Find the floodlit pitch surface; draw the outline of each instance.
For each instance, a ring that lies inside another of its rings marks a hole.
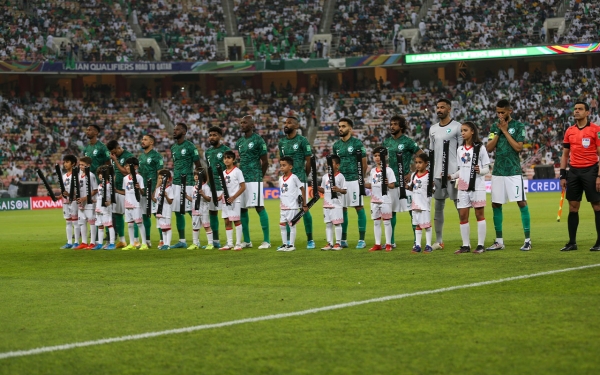
[[[591,207],[584,202],[580,221],[579,250],[565,254],[557,251],[567,240],[566,211],[560,224],[556,222],[559,193],[530,194],[533,251],[519,252],[523,236],[518,208],[514,203],[504,208],[506,250],[481,254],[451,254],[460,244],[457,214],[446,212],[446,249],[429,255],[410,255],[412,240],[407,213],[398,217],[396,249],[390,253],[370,253],[352,248],[335,253],[304,249],[306,241],[301,221],[296,253],[277,253],[274,247],[280,243],[278,201],[267,201],[271,227],[272,250],[256,250],[262,238],[256,212],[250,211],[254,249],[235,252],[197,250],[145,251],[78,251],[57,249],[64,243],[64,223],[59,210],[0,213],[0,374],[121,374],[125,373],[304,374],[427,374],[596,374],[600,368],[598,349],[600,341],[600,254],[587,251],[596,239]],[[318,204],[312,212],[317,246],[325,245],[321,208]],[[129,340],[100,344],[99,339],[125,340],[127,336],[205,325],[209,326],[154,337],[134,336]],[[310,309],[400,295],[399,299],[381,300],[310,313]],[[494,238],[491,205],[486,208],[488,246]],[[350,211],[350,246],[356,245],[356,214]],[[367,244],[372,245],[372,221],[368,221]],[[91,342],[90,346],[74,348],[68,344]],[[472,238],[476,236],[475,220],[472,216]],[[26,352],[39,347],[48,352]],[[535,274],[575,268],[566,272]],[[188,242],[192,235],[188,216]],[[502,281],[488,284],[474,284],[494,280]],[[156,247],[156,229],[151,233]],[[221,224],[221,241],[226,236]],[[247,318],[265,319],[235,322]]]

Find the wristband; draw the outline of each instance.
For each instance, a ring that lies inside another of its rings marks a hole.
[[[567,170],[561,168],[560,171],[560,177],[561,181],[562,179],[566,179],[567,177]]]

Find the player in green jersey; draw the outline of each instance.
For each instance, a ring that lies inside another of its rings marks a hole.
[[[107,144],[115,176],[115,187],[121,190],[124,176],[129,174],[129,167],[124,163],[128,159],[134,157],[132,153],[122,148],[116,140],[112,140]],[[113,223],[118,240],[116,244],[116,248],[123,248],[127,246],[125,239],[124,232],[125,225],[124,218],[125,209],[124,205],[125,199],[124,195],[120,194],[115,194],[116,202],[113,202],[113,211],[112,213]],[[135,235],[135,240],[134,245],[139,247],[138,236],[138,230],[137,225],[134,225]]]
[[[242,196],[241,213],[241,219],[244,241],[241,247],[253,247],[250,238],[248,207],[255,207],[260,219],[263,235],[263,243],[257,248],[262,249],[271,248],[269,236],[269,221],[267,212],[264,208],[263,203],[263,180],[268,168],[267,147],[262,137],[254,132],[255,123],[251,116],[244,116],[240,121],[240,125],[241,129],[244,134],[236,143],[235,148],[239,153],[240,161],[239,167],[243,174],[245,180],[246,188]]]
[[[90,171],[95,174],[98,167],[107,163],[110,159],[109,152],[105,145],[97,139],[100,132],[100,126],[93,124],[86,129],[86,135],[90,143],[85,147],[83,152],[85,156],[92,158],[92,163],[90,167]]]
[[[406,119],[402,116],[395,115],[390,120],[389,131],[390,135],[384,139],[383,145],[388,151],[388,165],[394,172],[397,181],[403,177],[407,185],[410,181],[411,170],[410,167],[414,156],[423,152],[415,142],[405,134],[408,128]],[[400,194],[397,182],[396,181],[395,188],[388,191],[391,199],[393,216],[391,220],[392,228],[392,246],[395,247],[395,237],[396,213],[409,211],[414,236],[415,225],[412,225],[412,211],[410,209],[412,193],[408,190],[406,191],[407,195],[407,199],[400,199]],[[402,161],[404,176],[399,176],[397,164],[397,152],[402,152]]]
[[[152,134],[147,134],[142,137],[141,144],[143,151],[138,158],[140,166],[138,170],[140,174],[144,179],[144,186],[148,189],[147,181],[151,179],[151,194],[157,186],[158,171],[162,169],[164,164],[163,157],[161,154],[154,149],[156,139]],[[147,190],[144,190],[144,195],[140,201],[143,214],[143,221],[147,234],[147,245],[151,248],[150,232],[151,234],[151,215],[146,215],[147,195]],[[157,227],[160,238],[159,247],[163,245],[162,240],[162,230]],[[156,216],[155,211],[153,216]]]
[[[181,176],[185,174],[187,176],[185,193],[189,196],[193,196],[193,177],[194,167],[201,167],[201,164],[198,151],[195,145],[186,139],[187,127],[184,123],[179,123],[174,127],[173,136],[176,142],[171,147],[171,152],[173,160],[174,171],[173,176],[173,194],[172,209],[175,213],[177,229],[179,234],[179,242],[169,248],[182,248],[187,249],[187,245],[185,237],[185,215],[180,213],[181,180]],[[191,214],[192,207],[191,202],[186,200],[185,210]]]
[[[531,250],[530,229],[530,215],[527,204],[522,175],[521,164],[519,155],[522,150],[526,132],[524,124],[511,118],[512,107],[508,100],[502,99],[496,104],[496,112],[499,120],[492,125],[486,148],[489,153],[495,150],[495,162],[492,172],[492,199],[493,219],[496,232],[496,239],[493,245],[485,250],[501,250],[505,248],[503,241],[502,226],[503,218],[502,205],[508,202],[517,202],[520,210],[525,239],[524,245],[519,250],[526,251]]]
[[[312,154],[311,146],[306,138],[298,134],[299,123],[295,117],[287,117],[284,123],[283,130],[286,135],[285,138],[280,139],[278,146],[279,150],[279,157],[290,157],[294,160],[292,173],[298,177],[304,184],[304,188],[306,193],[306,199],[307,203],[311,199],[308,195],[308,183],[307,178],[311,171],[310,159]],[[312,233],[312,216],[308,210],[303,217],[307,239],[307,249],[314,249],[315,245]],[[286,225],[289,237],[289,225]]]
[[[355,207],[357,213],[358,219],[359,234],[360,238],[356,247],[360,249],[365,248],[366,244],[364,240],[366,231],[366,221],[367,221],[359,188],[359,178],[356,154],[356,150],[361,150],[362,158],[361,162],[363,174],[362,179],[367,170],[366,150],[362,142],[358,139],[352,136],[353,124],[352,120],[345,118],[341,118],[338,123],[338,130],[341,139],[335,142],[333,146],[333,154],[339,156],[341,161],[339,170],[346,179],[347,191],[343,198],[343,215],[344,221],[342,225],[342,239],[341,243],[342,247],[348,247],[347,240],[348,216],[347,207]]]
[[[224,172],[226,169],[223,159],[225,152],[229,151],[231,148],[221,143],[223,133],[221,127],[215,126],[208,129],[209,137],[208,139],[211,147],[205,151],[205,156],[210,166],[213,175],[218,177],[213,179],[218,198],[223,192],[217,168],[219,164]],[[211,200],[209,203],[209,211],[210,223],[213,234],[213,246],[217,248],[221,247],[219,239],[219,224],[218,211],[222,210],[222,201],[214,202]]]

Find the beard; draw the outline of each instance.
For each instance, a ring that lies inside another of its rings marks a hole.
[[[214,147],[216,147],[218,145],[219,141],[213,140],[209,140],[209,144]]]
[[[294,129],[286,127],[285,126],[283,130],[285,134],[290,134],[292,133]]]

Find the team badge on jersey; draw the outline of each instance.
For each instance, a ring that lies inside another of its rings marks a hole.
[[[281,188],[281,192],[284,193],[286,193],[289,189],[288,184],[286,183],[284,183]]]
[[[509,134],[513,135],[515,133],[515,129],[513,128],[511,128],[508,130]]]
[[[352,153],[354,150],[353,146],[349,146],[347,150],[349,153]]]
[[[403,144],[399,144],[398,146],[398,150],[401,151],[404,149],[404,145]]]
[[[222,159],[223,154],[220,152],[216,155],[217,157],[217,159]]]
[[[151,158],[147,158],[147,164],[151,164],[152,160]]]
[[[582,145],[584,148],[588,148],[589,147],[591,143],[591,139],[589,138],[582,138]]]
[[[448,134],[451,133],[452,129],[448,128],[450,129],[447,129],[446,131]]]
[[[182,155],[185,155],[186,153],[186,149],[182,149],[181,152]]]
[[[96,156],[98,152],[98,151],[96,148],[93,152],[93,155]]]
[[[461,161],[464,163],[469,163],[471,160],[471,155],[467,152],[465,153],[461,156]]]
[[[298,144],[294,144],[293,147],[294,150],[298,150]]]
[[[248,145],[248,149],[252,149],[254,145],[254,143],[253,142],[249,142]]]
[[[123,158],[122,157],[119,161],[119,162],[122,166],[125,162],[125,159]]]

